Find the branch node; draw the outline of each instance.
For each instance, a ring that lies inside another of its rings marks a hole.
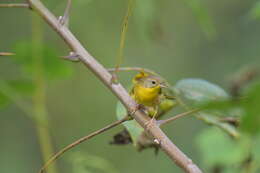
[[[78,62],[79,60],[79,55],[78,54],[74,52],[70,52],[69,55],[65,56],[61,56],[63,59],[68,60],[74,62]]]
[[[154,139],[154,143],[158,145],[160,145],[161,142],[157,139]]]
[[[64,16],[60,16],[57,18],[60,25],[63,26],[67,26],[68,24],[68,18],[67,18]]]
[[[140,111],[144,111],[145,112],[146,111],[144,105],[140,104],[137,104],[136,102],[136,106],[135,104],[133,108],[130,112],[129,110],[129,114],[132,118],[134,114],[139,110]]]
[[[66,8],[64,12],[63,16],[59,16],[58,19],[59,23],[63,26],[64,26],[68,27],[69,23],[69,12],[71,8],[71,0],[68,0],[67,3]]]
[[[115,72],[111,73],[112,76],[110,81],[111,85],[115,85],[119,84],[119,81],[117,76]]]

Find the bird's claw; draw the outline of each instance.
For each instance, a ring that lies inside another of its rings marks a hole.
[[[145,111],[145,109],[144,105],[140,104],[136,104],[135,108],[130,112],[129,113],[131,116],[135,114],[136,112],[136,111],[140,110]]]
[[[149,129],[156,120],[155,117],[152,117],[150,120],[145,123],[145,128],[146,130]]]

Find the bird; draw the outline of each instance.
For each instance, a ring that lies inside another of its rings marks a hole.
[[[177,102],[176,101],[173,93],[168,83],[163,78],[158,75],[152,74],[147,72],[143,72],[141,71],[133,77],[132,82],[132,87],[130,91],[130,96],[136,101],[138,105],[137,109],[140,108],[143,110],[152,118],[151,121],[160,117],[170,110],[175,106]],[[151,122],[147,123],[150,124]]]

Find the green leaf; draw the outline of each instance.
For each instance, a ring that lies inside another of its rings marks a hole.
[[[35,88],[35,87],[32,82],[33,81],[27,80],[12,80],[14,81],[9,81],[7,82],[10,87],[19,94],[24,95],[31,95],[33,92]]]
[[[257,1],[254,5],[249,12],[249,17],[251,17],[253,19],[260,19],[260,1]]]
[[[75,152],[71,154],[69,159],[68,159],[72,164],[72,168],[74,173],[94,173],[98,172],[111,173],[119,173],[116,169],[109,161],[104,158],[98,156],[92,155],[88,153],[84,152]]]
[[[214,109],[223,110],[227,110],[238,105],[240,103],[235,101],[237,100],[226,99],[228,100],[221,100],[206,102],[206,103],[201,105],[202,108],[207,109]]]
[[[10,101],[3,93],[2,94],[0,90],[0,109],[6,107],[10,102]]]
[[[24,81],[20,80],[6,81],[1,80],[0,83],[0,108],[2,108],[6,106],[11,103],[10,99],[9,99],[7,94],[6,96],[6,87],[8,87],[8,90],[11,89],[13,95],[17,95],[18,94],[24,96],[31,95],[33,91],[34,87],[31,81],[23,80]]]
[[[250,142],[247,138],[243,138],[239,140],[234,140],[219,130],[215,128],[211,128],[211,129],[204,130],[197,138],[197,144],[202,155],[204,163],[209,167],[214,167],[212,166],[220,165],[229,167],[235,164],[239,164],[247,158],[249,154],[248,151],[247,147]]]
[[[253,160],[254,159],[256,163],[260,163],[260,146],[259,148],[260,144],[260,134],[257,134],[259,135],[253,137],[253,141],[252,152],[251,152],[253,156]]]
[[[37,52],[39,56],[41,56],[42,61],[41,65],[43,74],[46,78],[51,80],[54,79],[64,78],[68,77],[72,74],[72,70],[66,61],[62,61],[59,57],[60,55],[53,49],[45,45],[39,45],[36,47],[40,47],[40,48],[39,52]],[[38,61],[37,57],[33,57],[33,54],[36,54],[34,49],[33,51],[34,44],[33,46],[31,42],[24,42],[26,41],[17,43],[14,49],[14,52],[16,52],[16,56],[14,56],[14,60],[20,65],[21,65],[22,70],[26,75],[26,77],[32,77],[35,73],[36,70],[41,70],[37,65]]]
[[[31,82],[32,81],[23,80],[25,81],[19,80],[14,80],[10,81],[0,80],[0,108],[2,104],[3,105],[6,105],[14,102],[21,107],[22,107],[27,110],[28,109],[26,105],[21,99],[22,97],[20,96],[31,96],[34,87]],[[27,108],[24,108],[25,107]]]
[[[227,99],[228,100],[212,101],[203,103],[200,105],[198,105],[199,108],[203,110],[205,110],[209,113],[214,114],[212,115],[222,116],[226,116],[228,115],[234,117],[239,118],[244,114],[244,110],[241,105],[241,103],[239,100]]]
[[[217,116],[228,116],[232,115],[233,116],[238,114],[233,102],[229,100],[230,98],[228,94],[224,90],[218,86],[207,81],[200,79],[184,79],[176,83],[174,88],[176,95],[177,93],[178,99],[182,102],[188,107],[194,107],[199,108],[203,110],[196,114],[196,118],[197,118],[210,125],[216,126],[221,129],[234,138],[238,138],[239,134],[235,127],[230,124],[221,121]]]
[[[177,82],[174,88],[174,89],[176,92],[176,93],[184,96],[184,98],[196,103],[201,102],[215,101],[220,100],[224,100],[229,98],[228,94],[220,87],[217,85],[209,82],[205,80],[199,79],[194,79],[190,78],[192,79],[184,79]]]
[[[144,130],[143,129],[135,120],[131,120],[129,121],[123,123],[123,124],[126,128],[128,132],[129,132],[132,139],[133,143],[135,146],[137,145],[139,136],[141,135]],[[127,112],[124,106],[119,102],[118,101],[116,109],[116,113],[117,117],[119,120],[123,118],[127,115]]]
[[[212,113],[208,113],[204,111],[202,111],[198,113],[197,118],[201,120],[210,125],[213,125],[221,129],[231,136],[231,137],[235,138],[239,138],[240,136],[240,135],[236,128],[233,126],[227,123],[223,122],[220,121],[218,117],[214,116]]]
[[[257,83],[253,85],[248,91],[245,98],[242,101],[242,105],[245,110],[245,114],[242,118],[241,125],[241,129],[252,134],[254,134],[259,133],[260,129],[260,105],[259,107],[260,99],[260,83]]]

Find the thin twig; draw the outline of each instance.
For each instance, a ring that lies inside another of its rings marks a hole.
[[[230,92],[233,97],[237,99],[238,98],[240,97],[241,93],[241,89],[242,89],[248,84],[254,80],[258,76],[260,71],[259,70],[259,69],[255,67],[251,67],[253,68],[248,69],[242,73],[232,81],[230,89]]]
[[[116,68],[112,68],[106,69],[110,72],[114,72],[118,70],[119,71],[133,71],[142,72],[146,72],[151,74],[158,75],[157,73],[151,70],[145,68],[137,67],[119,67],[118,69]]]
[[[123,86],[119,83],[115,84],[111,83],[112,75],[88,52],[76,38],[67,27],[61,26],[59,22],[55,16],[44,6],[40,0],[28,0],[30,7],[42,17],[61,37],[73,51],[79,55],[79,60],[99,78],[111,91],[115,95],[116,95],[126,108],[128,112],[133,112],[136,108],[137,104],[136,103]],[[202,172],[192,160],[185,155],[164,133],[155,122],[151,122],[149,128],[147,131],[152,137],[160,142],[160,146],[162,149],[172,160],[174,162],[187,173],[200,173]],[[142,111],[138,110],[131,116],[144,128],[146,128],[147,124],[151,119]]]
[[[225,122],[230,124],[236,127],[238,127],[240,123],[240,119],[237,117],[224,117],[219,119],[221,122]]]
[[[56,160],[67,151],[80,144],[83,142],[88,140],[94,137],[95,136],[100,134],[112,128],[117,126],[126,121],[129,120],[129,116],[127,116],[120,120],[118,120],[116,121],[90,134],[81,138],[70,144],[65,147],[58,152],[49,159],[44,166],[40,169],[39,173],[43,173],[46,168],[52,163]]]
[[[67,3],[63,16],[62,15],[59,19],[61,24],[67,26],[68,28],[69,20],[69,14],[71,7],[71,0],[67,0]]]
[[[37,136],[39,143],[41,154],[43,161],[46,162],[50,156],[54,153],[53,141],[51,136],[50,129],[39,125],[39,123],[43,123],[47,125],[49,124],[49,114],[46,103],[46,93],[47,83],[44,72],[44,64],[43,64],[45,56],[43,54],[44,51],[42,46],[38,46],[44,44],[44,38],[43,40],[44,33],[43,24],[45,23],[38,19],[37,14],[33,13],[31,20],[31,29],[32,33],[31,48],[32,49],[31,56],[33,57],[32,66],[34,70],[32,77],[32,82],[35,87],[32,94],[32,105],[33,113],[35,117],[35,128]],[[58,173],[57,166],[54,164],[48,168],[48,173]]]
[[[25,3],[15,3],[13,4],[0,4],[0,8],[29,8],[30,7],[29,4]]]
[[[16,55],[14,53],[6,52],[0,52],[0,56],[9,56]]]
[[[199,109],[195,109],[182,113],[178,114],[170,118],[165,120],[161,120],[157,121],[157,124],[160,126],[164,125],[171,122],[181,118],[185,116],[190,115],[199,111],[201,110]]]
[[[118,54],[116,60],[117,61],[115,67],[115,71],[113,71],[112,76],[111,82],[113,83],[117,83],[118,81],[117,73],[119,72],[119,67],[120,67],[122,63],[124,58],[123,53],[125,45],[126,35],[128,28],[129,19],[132,14],[133,9],[134,5],[134,0],[128,0],[128,5],[127,12],[124,18],[122,28],[121,30],[120,41]]]
[[[132,14],[133,9],[134,5],[134,1],[132,0],[128,0],[128,7],[127,12],[124,18],[121,32],[120,38],[119,53],[118,51],[117,61],[115,69],[117,69],[113,72],[117,73],[123,61],[123,52],[125,45],[126,35],[128,28],[129,19]]]

